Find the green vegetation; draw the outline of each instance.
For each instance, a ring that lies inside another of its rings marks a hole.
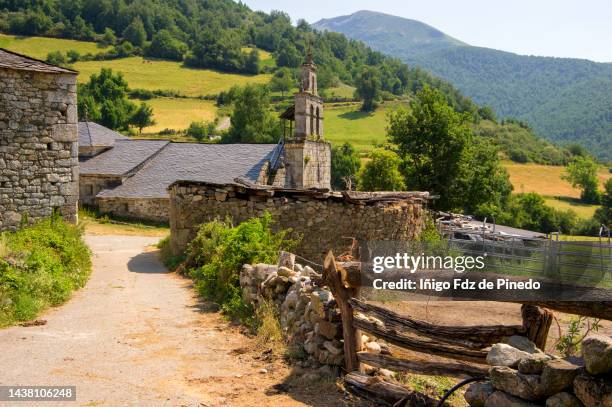
[[[152,117],[152,109],[143,102],[139,107],[128,99],[128,85],[121,73],[114,74],[111,69],[103,68],[99,74],[92,75],[88,83],[78,87],[78,108],[80,120],[90,120],[101,124],[111,129],[118,130],[127,130],[130,125],[135,125],[142,133],[142,128],[154,124]]]
[[[578,142],[586,147],[601,160],[612,161],[612,121],[608,120],[611,104],[609,96],[612,92],[612,64],[598,63],[586,60],[562,58],[526,56],[491,49],[470,46],[448,36],[432,27],[416,21],[369,11],[362,11],[352,15],[323,20],[315,24],[316,28],[342,32],[351,38],[363,41],[377,50],[392,55],[413,66],[419,66],[452,83],[466,95],[471,96],[478,103],[493,107],[500,117],[516,117],[531,124],[539,135],[560,143]]]
[[[72,50],[77,52],[82,55],[91,54],[108,51],[108,47],[92,42],[55,38],[33,37],[26,37],[0,34],[0,48],[4,48],[14,52],[30,56],[37,59],[46,60],[48,53],[56,51],[65,54]]]
[[[277,143],[281,134],[281,129],[279,120],[270,111],[270,96],[268,88],[264,86],[250,84],[240,88],[234,88],[232,91],[231,103],[232,103],[231,126],[229,130],[223,137],[223,142],[262,143]]]
[[[79,210],[79,222],[87,234],[92,235],[116,235],[166,237],[171,233],[167,224],[148,221],[137,221],[123,217],[106,214],[101,214],[94,210],[81,207]]]
[[[31,319],[48,307],[58,305],[69,299],[72,292],[85,284],[91,270],[90,252],[81,237],[82,232],[81,228],[64,223],[58,215],[50,219],[42,221],[32,226],[27,226],[16,232],[5,232],[0,235],[0,327]]]
[[[369,112],[375,110],[378,105],[377,103],[380,97],[381,87],[380,79],[376,70],[371,68],[366,68],[357,76],[356,83],[356,89],[355,93],[356,97],[363,100],[361,110]]]
[[[402,191],[406,189],[406,185],[403,177],[399,169],[402,162],[396,153],[392,151],[384,149],[375,149],[370,153],[369,158],[360,175],[358,186],[359,190],[366,191]]]
[[[226,91],[235,85],[244,85],[248,83],[267,83],[271,79],[271,74],[248,75],[228,73],[205,69],[195,69],[186,67],[177,61],[145,59],[141,57],[129,57],[118,59],[99,61],[91,61],[77,62],[72,67],[80,72],[77,80],[81,83],[86,82],[92,74],[98,73],[102,67],[109,68],[116,72],[121,72],[132,89],[143,89],[152,91],[159,90],[173,92],[184,96],[197,97],[217,94],[222,91]]]
[[[266,213],[261,218],[253,218],[233,227],[230,222],[213,221],[200,226],[196,236],[187,249],[187,257],[188,273],[195,281],[196,288],[203,297],[220,305],[223,312],[231,318],[247,322],[252,319],[253,311],[251,306],[243,302],[239,284],[239,274],[243,264],[268,263],[276,263],[279,250],[291,250],[297,242],[288,238],[289,230],[277,232],[271,232],[272,220],[270,213]]]
[[[324,112],[324,135],[326,140],[330,141],[334,145],[340,145],[346,142],[350,143],[359,153],[365,153],[369,151],[379,144],[383,143],[385,139],[386,114],[400,105],[395,103],[385,103],[373,112],[364,112],[360,110],[358,104],[326,104]]]
[[[186,130],[193,121],[210,123],[214,121],[217,115],[217,108],[212,101],[188,98],[163,98],[148,99],[147,103],[153,108],[153,117],[156,124],[145,128],[144,132],[149,134],[162,132],[163,130],[170,129],[177,131]]]
[[[599,203],[600,199],[600,194],[598,188],[598,181],[597,177],[598,165],[594,160],[589,157],[575,156],[566,168],[566,174],[564,174],[563,179],[571,183],[573,187],[581,189],[581,200],[586,203],[595,204]]]
[[[348,143],[345,143],[340,146],[333,147],[331,161],[331,180],[332,188],[338,190],[353,190],[357,185],[357,178],[361,165],[360,159],[353,146]]]
[[[603,224],[612,229],[612,179],[608,179],[608,180],[605,184],[604,191],[601,198],[602,207],[596,211],[594,217],[598,222]]]

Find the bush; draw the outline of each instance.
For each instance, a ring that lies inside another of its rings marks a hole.
[[[64,223],[57,215],[52,218],[24,228],[16,232],[7,232],[0,234],[0,327],[34,318],[39,312],[50,306],[56,306],[68,300],[72,291],[84,285],[91,271],[90,251],[81,238],[82,232],[81,228]]]
[[[214,221],[202,224],[199,229],[196,236],[187,249],[187,262],[190,276],[194,279],[197,291],[205,298],[219,304],[223,312],[231,318],[246,322],[252,322],[253,310],[251,306],[243,302],[239,282],[239,275],[243,264],[264,263],[276,263],[279,250],[291,250],[298,242],[288,238],[289,230],[273,232],[271,228],[273,223],[270,213],[265,213],[261,218],[253,218],[233,227],[229,221]]]
[[[216,130],[216,125],[212,122],[192,122],[186,132],[187,135],[194,138],[199,141],[206,139],[210,135],[214,135]]]

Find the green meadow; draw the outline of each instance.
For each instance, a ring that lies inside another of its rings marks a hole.
[[[4,48],[14,52],[29,56],[38,59],[45,60],[49,52],[58,51],[65,53],[70,50],[74,50],[83,55],[88,53],[95,54],[106,51],[108,47],[102,47],[98,44],[93,42],[80,41],[67,39],[63,39],[40,37],[25,37],[10,35],[0,34],[0,48]]]

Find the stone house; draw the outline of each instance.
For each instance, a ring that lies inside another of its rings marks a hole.
[[[56,210],[67,220],[73,222],[77,220],[78,180],[79,176],[78,157],[76,83],[77,72],[48,64],[38,60],[0,49],[0,230],[15,229],[26,219],[31,222],[51,215]]]
[[[307,62],[302,65],[300,91],[294,95],[294,106],[281,115],[286,130],[282,140],[277,144],[214,144],[180,143],[157,140],[144,140],[128,139],[94,123],[79,123],[81,180],[80,185],[81,203],[96,207],[103,213],[159,221],[168,221],[170,204],[169,186],[179,180],[186,180],[219,184],[239,182],[247,184],[272,185],[279,187],[330,189],[331,175],[331,146],[323,138],[323,103],[317,92],[316,67],[309,55]]]

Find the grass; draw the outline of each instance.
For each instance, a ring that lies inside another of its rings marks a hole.
[[[326,139],[336,145],[346,142],[353,144],[357,151],[361,153],[365,153],[373,149],[376,143],[384,143],[386,140],[386,131],[387,113],[398,105],[394,103],[386,104],[371,113],[359,111],[360,104],[353,103],[351,104],[333,104],[327,105],[324,114],[324,133]]]
[[[551,166],[535,164],[521,164],[509,162],[503,163],[509,173],[511,181],[515,188],[514,192],[518,193],[523,192],[536,192],[542,195],[552,197],[559,197],[580,198],[580,190],[571,186],[569,183],[561,178],[566,168],[559,166]],[[602,168],[598,174],[602,188],[604,182],[612,176],[607,170]]]
[[[53,217],[23,228],[16,232],[5,232],[0,235],[0,327],[11,325],[21,321],[31,320],[47,307],[59,305],[68,300],[72,292],[85,284],[91,271],[90,251],[82,239],[82,228],[66,223],[58,216]]]
[[[107,215],[101,215],[89,209],[81,208],[79,211],[79,220],[86,234],[95,235],[115,235],[138,236],[165,237],[170,234],[169,228],[165,225],[161,225],[145,222],[138,222],[131,220],[126,220],[114,218]]]
[[[144,129],[142,133],[156,133],[165,129],[183,130],[189,127],[190,123],[194,121],[213,121],[217,114],[217,109],[214,102],[206,100],[187,98],[155,98],[145,102],[153,108],[155,124]]]
[[[596,210],[600,207],[599,205],[585,204],[574,198],[556,197],[546,197],[545,200],[547,205],[559,210],[567,210],[571,209],[581,218],[586,219],[590,219],[594,214]]]
[[[232,74],[212,70],[189,68],[185,67],[179,62],[163,60],[147,59],[140,57],[131,57],[106,61],[95,61],[77,62],[73,68],[80,72],[78,79],[79,83],[87,82],[92,74],[98,73],[102,67],[110,68],[117,72],[122,72],[130,87],[151,90],[161,90],[177,92],[186,96],[195,96],[212,95],[228,89],[235,85],[243,85],[247,83],[266,83],[270,80],[271,74],[250,75]]]
[[[355,87],[342,83],[337,86],[327,89],[326,90],[327,97],[334,98],[352,98],[354,95]]]
[[[53,51],[59,51],[64,54],[70,50],[74,50],[83,55],[88,53],[95,54],[106,51],[107,47],[101,47],[96,43],[92,42],[63,39],[40,37],[28,37],[0,34],[0,48],[3,48],[38,59],[45,60],[48,54]]]
[[[276,67],[276,63],[272,53],[269,52],[261,49],[259,49],[260,64],[260,68],[272,68]],[[253,49],[249,47],[243,47],[242,50],[243,52],[248,53]]]
[[[455,385],[458,381],[448,377],[442,376],[429,376],[425,375],[401,373],[402,374],[397,374],[397,380],[409,388],[413,390],[430,396],[439,399],[445,394],[445,392]],[[447,402],[452,406],[468,406],[463,397],[466,387],[464,387],[451,395]]]

